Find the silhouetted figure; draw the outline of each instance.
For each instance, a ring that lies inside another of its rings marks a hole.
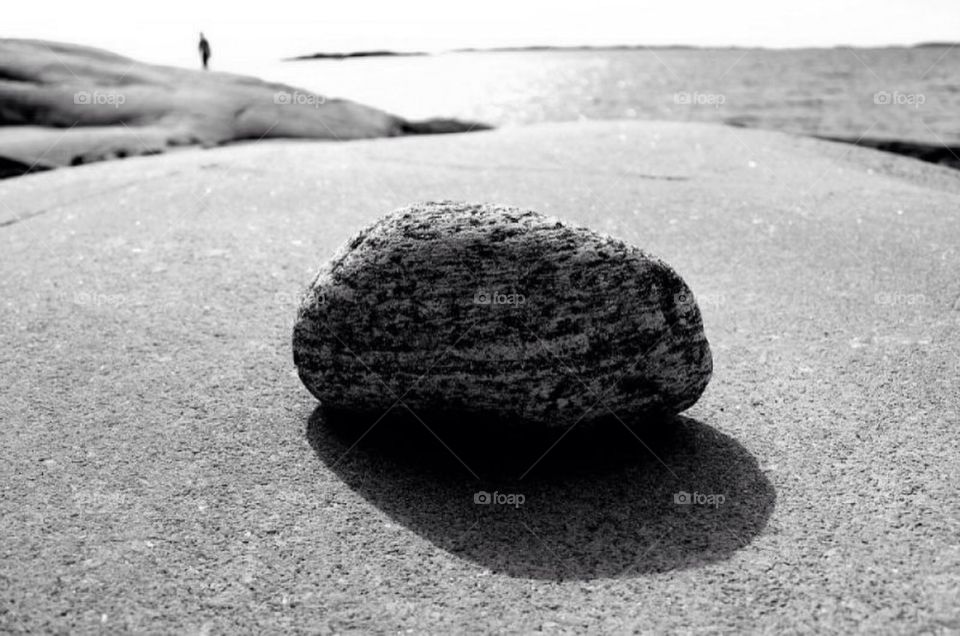
[[[198,46],[204,70],[208,70],[208,62],[211,55],[211,48],[209,43],[202,32],[200,34],[199,46]]]

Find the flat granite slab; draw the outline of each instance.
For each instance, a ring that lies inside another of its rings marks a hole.
[[[0,630],[224,633],[306,631],[552,632],[579,631],[935,632],[960,630],[960,427],[960,173],[865,149],[774,133],[704,125],[606,122],[540,126],[453,136],[331,143],[279,141],[126,160],[38,174],[0,182],[1,324],[0,467]],[[634,243],[672,264],[696,293],[714,358],[714,378],[696,407],[664,429],[622,427],[561,438],[515,438],[494,425],[483,439],[462,437],[455,424],[386,418],[359,441],[348,415],[325,414],[300,383],[291,359],[291,330],[301,290],[340,243],[385,211],[431,198],[497,202],[539,210]]]

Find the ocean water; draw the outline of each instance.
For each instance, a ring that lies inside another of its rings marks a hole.
[[[892,139],[933,144],[960,145],[960,47],[935,46],[918,48],[766,50],[762,49],[693,49],[553,50],[448,53],[430,56],[362,58],[268,63],[246,72],[326,95],[353,99],[412,118],[451,117],[483,121],[499,126],[586,119],[656,119],[716,122],[834,137]]]

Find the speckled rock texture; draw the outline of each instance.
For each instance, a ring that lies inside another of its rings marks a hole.
[[[665,263],[624,242],[528,210],[492,205],[443,201],[418,204],[394,212],[358,233],[319,273],[302,300],[293,336],[294,360],[304,385],[327,407],[361,413],[383,413],[395,406],[421,412],[486,414],[496,418],[546,426],[561,426],[613,417],[622,419],[678,413],[696,403],[711,377],[712,360],[697,304],[683,279]]]

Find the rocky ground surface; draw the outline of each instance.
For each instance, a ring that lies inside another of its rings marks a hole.
[[[0,631],[41,632],[431,631],[864,632],[948,632],[960,629],[960,537],[958,392],[960,309],[960,178],[955,171],[866,149],[786,135],[704,125],[609,123],[537,126],[467,135],[317,144],[281,141],[147,157],[32,175],[0,183],[0,375],[6,381],[0,402]],[[487,435],[464,437],[452,426],[427,430],[418,423],[377,424],[362,440],[350,416],[326,417],[297,377],[290,339],[301,292],[337,247],[388,210],[430,198],[491,201],[539,210],[643,246],[675,267],[697,294],[714,359],[714,377],[700,401],[671,427],[635,433],[622,428],[563,437],[514,436],[491,425]],[[504,464],[522,466],[524,477],[505,481],[496,472]]]

